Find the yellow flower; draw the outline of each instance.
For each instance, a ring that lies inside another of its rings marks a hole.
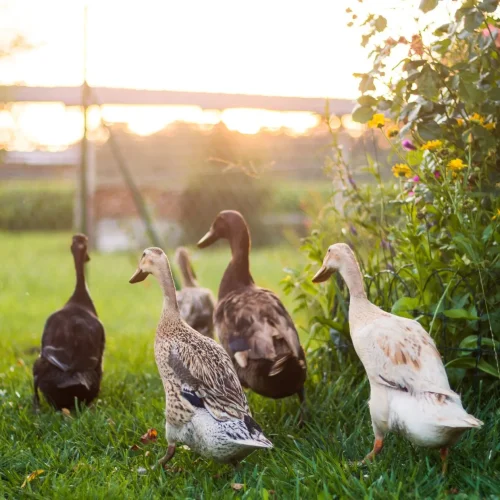
[[[488,130],[494,130],[496,127],[496,123],[490,122],[492,123],[487,123],[483,125],[484,128]]]
[[[399,134],[399,130],[396,126],[392,126],[387,130],[387,134],[389,138],[392,138],[398,135]]]
[[[496,213],[492,218],[492,220],[495,220],[500,217],[500,208],[497,208],[497,212]]]
[[[466,166],[461,159],[457,158],[452,160],[448,163],[448,168],[449,168],[454,171],[459,171],[466,167]]]
[[[422,145],[421,148],[423,150],[431,150],[436,149],[441,147],[443,143],[442,142],[441,140],[431,140]]]
[[[374,114],[371,120],[369,120],[367,124],[369,128],[380,128],[384,126],[385,122],[385,118],[383,114],[377,113],[379,114]]]
[[[412,176],[412,172],[407,164],[396,164],[392,167],[392,171],[395,177],[403,177],[409,178]]]
[[[456,121],[457,121],[457,125],[460,127],[464,126],[465,124],[465,120],[461,118],[457,118]]]
[[[477,113],[473,113],[470,117],[470,121],[482,125],[484,124],[485,118]]]

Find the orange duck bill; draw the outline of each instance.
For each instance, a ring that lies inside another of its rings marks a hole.
[[[211,245],[216,242],[219,238],[218,234],[216,232],[212,227],[202,238],[198,241],[197,246],[202,249],[207,247]]]
[[[318,283],[326,281],[335,271],[331,269],[324,265],[322,265],[322,266],[317,272],[312,279],[313,284],[314,283]]]

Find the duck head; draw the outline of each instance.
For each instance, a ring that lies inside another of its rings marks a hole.
[[[156,271],[165,265],[166,257],[162,249],[155,247],[151,247],[146,249],[145,249],[142,255],[137,269],[128,282],[134,284],[143,281],[147,278],[149,274],[155,274]]]
[[[341,272],[346,263],[353,259],[353,253],[351,249],[347,244],[341,243],[330,245],[325,256],[321,267],[317,272],[312,279],[312,283],[318,283],[326,281],[331,275],[337,271]]]
[[[91,260],[88,254],[88,238],[83,234],[78,233],[73,236],[72,241],[71,247],[71,251],[76,259],[81,262],[87,262]]]
[[[205,248],[211,245],[221,238],[230,239],[233,234],[241,232],[248,233],[248,227],[243,217],[239,212],[231,210],[226,210],[220,212],[215,219],[210,229],[205,236],[201,238],[197,244],[198,248]]]

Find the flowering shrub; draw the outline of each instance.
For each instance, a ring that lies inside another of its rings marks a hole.
[[[500,175],[500,35],[498,16],[498,0],[465,0],[458,6],[453,19],[431,31],[430,26],[413,35],[411,41],[403,36],[386,38],[382,35],[391,28],[382,16],[372,14],[361,24],[366,30],[362,44],[371,46],[371,71],[359,75],[361,96],[353,115],[354,120],[367,124],[368,135],[382,135],[390,146],[395,182],[382,184],[378,162],[367,157],[368,167],[376,179],[376,185],[357,186],[332,131],[333,153],[327,164],[327,172],[340,180],[341,186],[319,216],[313,233],[303,243],[311,262],[304,273],[291,271],[285,282],[285,290],[295,294],[300,308],[310,311],[310,329],[313,339],[324,340],[327,331],[338,346],[344,344],[344,354],[349,352],[345,297],[340,281],[327,284],[326,294],[310,284],[312,269],[318,266],[328,245],[338,241],[347,241],[358,254],[367,283],[370,299],[385,309],[421,321],[436,339],[452,373],[459,376],[476,367],[485,374],[500,377],[498,350],[500,343],[500,202],[498,198]],[[426,14],[438,5],[438,0],[423,0],[419,8]],[[402,68],[387,75],[386,66]],[[393,61],[398,52],[402,60]]]

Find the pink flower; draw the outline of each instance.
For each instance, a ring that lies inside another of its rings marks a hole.
[[[417,183],[420,182],[420,177],[417,175],[415,175],[412,179],[413,181]]]
[[[409,197],[411,197],[415,196],[415,192],[413,191],[409,191],[408,194]]]
[[[435,171],[434,174],[435,178],[438,179],[442,176],[441,175],[439,171]]]
[[[500,29],[495,26],[491,24],[487,26],[489,27],[482,30],[482,34],[485,38],[489,38],[492,36],[495,41],[495,46],[500,49]]]
[[[402,147],[407,150],[415,150],[417,149],[410,140],[406,139],[402,141]]]

